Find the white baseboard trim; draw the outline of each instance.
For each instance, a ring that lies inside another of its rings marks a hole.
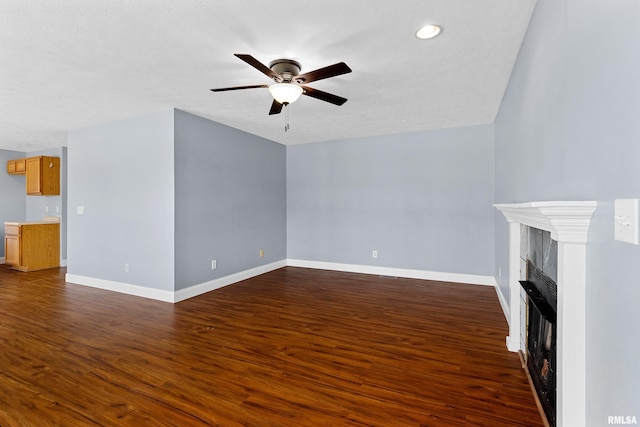
[[[509,306],[505,297],[500,288],[496,283],[495,287],[498,298],[499,301],[504,315],[508,325],[510,322],[510,311]]]
[[[360,265],[324,262],[291,259],[287,259],[287,266],[339,271],[368,274],[399,277],[417,279],[458,283],[469,284],[492,286],[496,287],[496,282],[494,277],[490,276],[472,275],[468,274],[437,272],[421,270],[405,269]]]
[[[65,281],[69,283],[102,289],[172,303],[176,303],[222,287],[266,273],[286,266],[286,260],[280,261],[243,271],[176,291],[166,291],[125,283],[83,276],[66,273]]]
[[[206,282],[183,289],[179,290],[174,293],[174,302],[179,302],[202,294],[226,286],[278,269],[287,266],[287,262],[284,260],[257,267],[226,276],[221,278]]]
[[[399,277],[426,280],[478,285],[493,286],[496,290],[502,309],[508,319],[508,306],[494,278],[490,276],[475,275],[382,267],[325,262],[287,259],[256,267],[176,291],[166,291],[125,283],[66,273],[65,282],[133,295],[167,302],[175,303],[269,272],[286,266],[330,270],[357,273]]]
[[[65,277],[65,281],[69,283],[107,290],[137,296],[168,302],[174,302],[174,292],[150,288],[126,283],[78,275],[66,273]]]

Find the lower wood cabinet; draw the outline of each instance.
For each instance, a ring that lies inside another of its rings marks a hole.
[[[39,270],[48,268],[59,267],[60,263],[60,223],[56,222],[39,223],[5,223],[5,263],[15,269],[23,271]]]
[[[20,246],[19,235],[12,235],[6,234],[5,230],[5,263],[8,265],[18,265],[20,260],[19,254],[20,250]]]

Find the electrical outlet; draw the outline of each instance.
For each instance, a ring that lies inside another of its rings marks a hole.
[[[372,258],[377,258],[378,256],[378,252],[377,250],[373,250],[372,253]]]
[[[128,273],[129,271],[129,265],[130,264],[126,263],[124,265],[124,272]]]
[[[498,269],[498,277],[501,278],[502,276],[502,270],[500,266]]]
[[[216,261],[215,259],[211,261],[211,269],[214,270],[217,268],[217,259]]]
[[[259,256],[260,258],[264,257],[264,251],[265,250],[261,249],[259,251]]]

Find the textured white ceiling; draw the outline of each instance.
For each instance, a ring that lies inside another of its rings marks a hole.
[[[24,151],[66,145],[66,131],[170,108],[181,109],[284,144],[292,144],[412,131],[493,123],[536,0],[325,0],[321,1],[291,0],[260,1],[220,0],[1,0],[0,9],[0,148]],[[284,133],[284,114],[268,116],[272,97],[266,89],[212,93],[209,88],[270,83],[268,78],[232,55],[247,52],[265,64],[279,57],[297,59],[305,72],[344,60],[354,72],[308,85],[350,99],[340,107],[304,96],[289,108],[291,129]],[[439,23],[444,29],[438,38],[424,42],[414,37],[415,29],[426,23]]]

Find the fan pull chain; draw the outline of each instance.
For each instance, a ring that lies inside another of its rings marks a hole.
[[[285,117],[285,122],[284,131],[286,132],[288,131],[290,127],[289,120],[289,114],[288,103],[284,103]]]

